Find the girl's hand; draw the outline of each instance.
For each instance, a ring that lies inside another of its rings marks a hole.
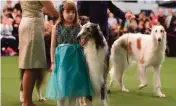
[[[49,70],[51,73],[54,68],[54,63],[51,63],[51,66]]]

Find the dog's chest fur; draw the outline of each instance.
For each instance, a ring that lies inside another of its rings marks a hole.
[[[84,53],[86,57],[87,62],[89,67],[89,75],[90,73],[91,82],[92,82],[95,89],[98,90],[100,89],[100,84],[101,86],[100,82],[103,83],[104,83],[103,75],[105,68],[105,63],[106,49],[102,47],[99,47],[97,50],[96,47],[95,42],[93,40],[89,40],[91,41],[88,41],[86,46],[84,48]]]
[[[151,51],[148,55],[146,51],[146,53],[145,55],[146,55],[145,61],[146,61],[145,65],[148,66],[153,65],[157,65],[162,64],[163,60],[164,62],[165,54],[165,48],[164,47],[160,45],[161,47],[151,49]],[[162,47],[164,48],[161,48]]]
[[[163,43],[160,45],[156,44],[156,43],[153,38],[153,37],[148,35],[146,36],[144,35],[140,37],[142,38],[141,42],[141,50],[138,50],[136,45],[138,45],[134,42],[136,42],[138,37],[135,38],[135,36],[133,36],[132,47],[133,56],[135,56],[135,57],[138,62],[142,59],[143,59],[143,61],[145,65],[145,66],[156,65],[161,64],[163,62],[164,58],[165,52],[164,52],[166,47],[165,46],[165,42],[161,42]]]

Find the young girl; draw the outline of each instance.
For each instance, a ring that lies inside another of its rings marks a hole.
[[[52,30],[51,45],[51,63],[52,61],[51,69],[53,70],[51,74],[47,88],[46,97],[52,99],[56,99],[59,106],[75,106],[76,98],[79,97],[91,96],[93,95],[93,91],[88,74],[88,71],[86,61],[84,57],[83,52],[76,37],[78,33],[80,30],[80,26],[77,21],[77,15],[76,10],[77,12],[74,2],[69,1],[65,1],[59,6],[60,16],[58,22],[55,26],[54,25]],[[68,105],[64,104],[67,99],[68,101]]]

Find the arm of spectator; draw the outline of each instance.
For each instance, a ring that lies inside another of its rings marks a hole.
[[[89,10],[89,3],[86,1],[77,1],[77,7],[78,15],[81,16],[88,16],[89,18],[88,8]]]
[[[40,1],[44,7],[43,8],[43,12],[48,15],[53,17],[54,16],[59,17],[59,13],[56,8],[56,6],[55,8],[52,2],[53,1],[48,0],[49,1]]]

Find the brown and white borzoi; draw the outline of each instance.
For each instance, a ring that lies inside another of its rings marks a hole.
[[[152,28],[152,31],[150,35],[140,34],[141,33],[137,34],[128,33],[130,34],[125,34],[118,39],[116,40],[112,46],[110,59],[112,60],[112,67],[110,71],[111,81],[109,86],[111,86],[113,80],[118,81],[123,92],[128,92],[123,83],[123,74],[125,69],[127,69],[127,68],[132,61],[133,60],[135,60],[137,63],[139,76],[140,82],[139,89],[141,89],[147,86],[148,85],[145,74],[146,72],[146,68],[149,68],[147,67],[152,66],[154,69],[154,83],[153,81],[154,91],[155,95],[161,97],[165,97],[165,94],[162,93],[160,89],[161,87],[160,77],[161,65],[163,62],[165,57],[166,43],[166,33],[163,27],[164,26],[157,25]]]

